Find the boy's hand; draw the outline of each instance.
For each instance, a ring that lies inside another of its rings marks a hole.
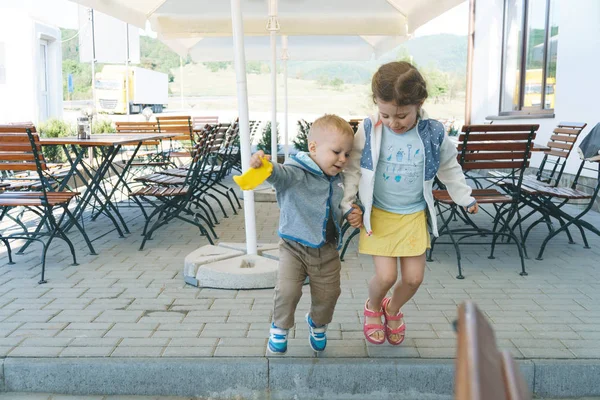
[[[253,168],[260,168],[262,165],[262,161],[261,159],[265,157],[269,160],[270,160],[270,156],[265,156],[264,152],[261,150],[259,150],[251,156],[250,163],[250,167]]]
[[[471,214],[477,214],[479,207],[477,202],[469,207],[465,207],[466,211]]]
[[[362,227],[363,217],[363,213],[359,206],[353,203],[352,207],[352,211],[348,214],[346,218],[352,227],[357,228],[358,228]]]

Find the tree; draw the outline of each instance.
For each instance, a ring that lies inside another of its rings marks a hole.
[[[293,142],[294,148],[299,151],[308,152],[308,135],[310,130],[311,124],[305,120],[303,118],[297,122],[298,126],[298,133],[296,137]]]
[[[271,139],[272,135],[271,130],[271,122],[267,122],[264,128],[262,136],[257,146],[257,150],[262,150],[266,154],[271,154]],[[278,133],[277,138],[277,143],[280,143],[280,138]],[[278,153],[282,146],[277,145]],[[277,124],[277,132],[279,132],[279,124]]]
[[[450,89],[450,80],[448,74],[439,70],[436,68],[429,68],[425,69],[423,74],[427,82],[427,86],[429,97],[433,99],[437,103],[439,99],[449,93]]]
[[[404,47],[400,47],[400,48],[397,53],[396,57],[396,61],[401,61],[410,63],[415,66],[416,66],[416,62],[415,64],[408,50]]]

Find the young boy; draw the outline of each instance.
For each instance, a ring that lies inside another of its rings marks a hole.
[[[351,126],[343,119],[334,115],[323,115],[312,124],[308,137],[308,153],[300,152],[283,165],[273,164],[273,171],[267,180],[276,190],[280,212],[279,235],[282,239],[279,248],[278,282],[275,288],[273,321],[271,325],[268,348],[271,353],[282,354],[287,351],[288,330],[294,326],[294,314],[302,293],[302,287],[306,277],[310,277],[311,303],[310,312],[305,315],[309,329],[309,344],[316,353],[326,348],[326,327],[331,321],[336,303],[340,293],[340,274],[341,264],[338,252],[338,241],[342,216],[340,204],[344,192],[341,174],[352,149],[354,136]],[[264,153],[260,151],[252,156],[250,163],[251,168],[259,168]]]

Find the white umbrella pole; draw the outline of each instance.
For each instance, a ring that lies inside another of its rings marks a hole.
[[[270,33],[271,53],[271,109],[272,113],[271,118],[271,156],[272,162],[277,163],[277,149],[278,145],[277,140],[277,97],[276,93],[277,77],[277,63],[276,40],[277,32],[279,29],[279,24],[277,20],[277,0],[270,0],[269,5],[269,19],[267,29]]]
[[[130,88],[129,77],[130,73],[129,66],[130,53],[129,44],[129,25],[130,24],[126,23],[126,65],[125,72],[126,80],[125,78],[126,92],[126,105],[125,103],[126,110],[127,120],[130,121],[130,109],[129,105],[130,99]]]
[[[240,0],[231,0],[231,10],[233,34],[234,46],[234,63],[236,74],[238,107],[239,115],[240,151],[243,171],[248,170],[250,161],[250,152],[249,119],[247,85],[246,76],[246,66],[244,48],[244,39],[243,22],[240,4]],[[252,255],[257,254],[256,231],[256,227],[253,191],[244,191],[244,216],[246,236],[247,254]]]
[[[180,97],[181,109],[184,109],[184,94],[183,89],[184,91],[183,64],[182,57],[180,57]]]
[[[281,56],[283,66],[284,96],[283,94],[284,100],[284,149],[285,159],[287,162],[289,155],[289,146],[288,107],[288,79],[287,62],[288,58],[287,47],[287,35],[283,35],[282,38],[282,58]]]

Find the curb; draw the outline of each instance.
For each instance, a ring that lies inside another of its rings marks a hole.
[[[2,360],[0,390],[11,392],[39,392],[78,395],[132,395],[201,396],[217,398],[260,399],[387,399],[401,395],[406,399],[437,400],[453,399],[454,359],[428,359],[301,358],[285,357],[240,357],[236,358],[173,358],[167,359],[145,358],[6,358]],[[524,379],[536,395],[546,397],[569,397],[600,396],[600,360],[540,360],[518,360]]]

